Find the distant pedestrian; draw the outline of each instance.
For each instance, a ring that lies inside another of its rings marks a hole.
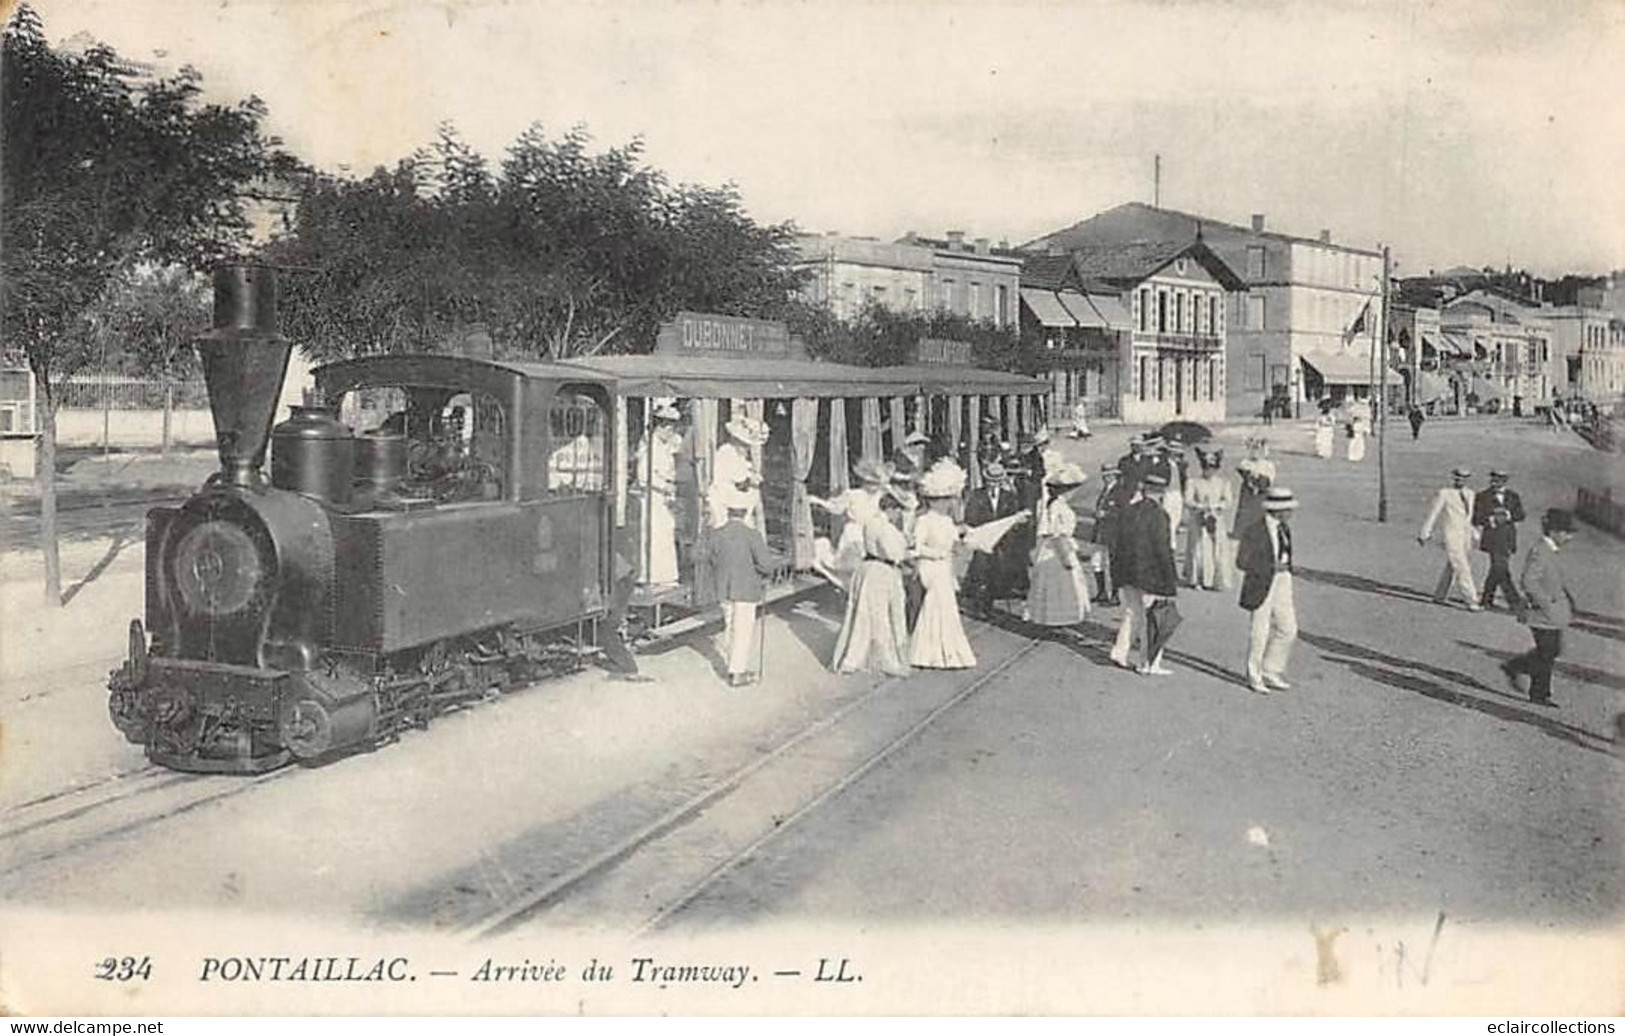
[[[1408,413],[1407,418],[1413,433],[1413,441],[1418,439],[1425,417],[1423,410],[1420,405],[1413,404]]]
[[[1298,502],[1289,488],[1273,486],[1264,493],[1263,516],[1244,530],[1238,549],[1237,566],[1244,573],[1239,605],[1251,613],[1251,621],[1247,673],[1250,689],[1258,695],[1291,688],[1284,675],[1298,630],[1292,577],[1293,539],[1287,518]]]
[[[723,611],[726,666],[729,684],[738,687],[760,679],[760,653],[757,649],[757,609],[764,596],[763,578],[771,574],[782,561],[768,547],[760,531],[746,522],[756,505],[754,496],[749,490],[739,489],[730,494],[724,493],[720,502],[726,509],[727,521],[711,535],[710,547],[716,590]]]
[[[863,528],[864,558],[852,580],[843,623],[830,667],[841,674],[867,670],[893,675],[906,675],[911,671],[906,661],[908,654],[908,628],[901,568],[908,558],[908,542],[899,527],[905,503],[912,507],[912,495],[893,485],[881,499],[878,511],[867,519]]]
[[[1072,412],[1072,420],[1071,439],[1085,439],[1091,437],[1092,433],[1088,423],[1088,405],[1085,400],[1079,399],[1074,406]]]
[[[1480,549],[1489,555],[1490,566],[1484,582],[1480,603],[1485,608],[1492,607],[1497,588],[1503,591],[1510,609],[1515,612],[1520,608],[1521,600],[1510,570],[1510,559],[1517,553],[1517,524],[1526,518],[1520,495],[1508,487],[1508,475],[1504,470],[1495,469],[1490,471],[1490,487],[1478,493],[1474,500],[1472,522],[1480,531]]]
[[[1446,561],[1433,595],[1434,603],[1447,605],[1451,588],[1459,589],[1464,596],[1469,611],[1482,611],[1474,584],[1468,552],[1471,543],[1473,496],[1466,484],[1472,473],[1466,467],[1457,467],[1452,472],[1452,485],[1439,489],[1417,539],[1419,544],[1425,545],[1431,537],[1435,524],[1440,526]]]
[[[1263,401],[1262,414],[1264,424],[1269,425],[1273,424],[1275,413],[1275,400],[1273,394],[1266,394]]]
[[[1314,435],[1314,453],[1317,458],[1328,459],[1332,458],[1334,437],[1337,421],[1328,409],[1323,409],[1316,421]]]
[[[1162,505],[1162,497],[1167,488],[1167,476],[1154,472],[1147,475],[1142,484],[1142,497],[1124,513],[1119,532],[1120,551],[1114,561],[1119,567],[1126,605],[1110,655],[1113,662],[1122,667],[1130,667],[1130,654],[1138,643],[1140,660],[1134,668],[1143,675],[1172,675],[1172,671],[1163,666],[1161,652],[1150,655],[1150,631],[1147,624],[1148,611],[1160,600],[1172,600],[1177,594],[1177,577],[1168,524],[1168,516]]]
[[[1543,538],[1533,545],[1526,556],[1520,582],[1527,605],[1523,619],[1534,639],[1534,648],[1502,664],[1502,669],[1516,690],[1518,675],[1529,676],[1528,697],[1533,704],[1549,707],[1558,707],[1551,695],[1551,679],[1556,660],[1561,653],[1562,633],[1572,622],[1574,604],[1561,554],[1575,533],[1572,512],[1555,508],[1547,511],[1542,522]]]
[[[1358,463],[1362,461],[1366,453],[1367,439],[1371,431],[1371,423],[1364,411],[1359,411],[1352,417],[1349,427],[1349,436],[1347,450],[1347,459],[1351,462]]]

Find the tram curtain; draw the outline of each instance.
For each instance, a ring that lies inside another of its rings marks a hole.
[[[984,403],[991,427],[996,438],[1001,441],[1005,439],[1002,410],[1002,397],[995,395],[991,395],[984,398]]]
[[[1019,442],[1021,431],[1017,405],[1018,397],[1012,395],[1005,398],[1004,405],[1004,411],[1006,423],[1006,440],[1013,442]]]
[[[928,397],[921,395],[914,398],[914,430],[930,435],[933,431],[930,425],[931,407]]]
[[[981,433],[980,412],[981,397],[973,395],[968,397],[968,419],[971,445],[969,450],[967,469],[969,486],[973,489],[980,488],[982,484],[981,466],[979,457]]]
[[[793,477],[792,495],[793,565],[798,570],[810,568],[814,559],[813,531],[811,507],[808,501],[807,482],[813,463],[818,420],[818,400],[813,398],[794,398],[791,407],[791,422]]]
[[[895,453],[901,451],[907,434],[905,397],[899,396],[892,396],[889,401],[890,421],[892,432],[891,450]]]
[[[864,397],[862,403],[861,454],[863,458],[878,462],[883,456],[880,434],[881,407],[879,397]]]
[[[963,424],[962,419],[963,397],[956,395],[947,397],[947,432],[950,443],[950,454],[963,464],[967,462],[963,445]]]
[[[714,581],[709,557],[710,549],[709,492],[712,481],[718,433],[719,400],[710,398],[694,399],[693,412],[694,455],[697,489],[694,551],[692,555],[693,579],[691,590],[694,605],[705,605],[715,600]]]
[[[828,499],[835,500],[849,488],[847,428],[846,421],[846,400],[842,398],[832,398],[827,401],[829,409],[828,479]],[[831,519],[831,540],[837,542],[842,531],[842,518],[835,514]]]
[[[628,423],[629,417],[626,397],[617,394],[613,399],[613,415],[614,455],[617,459],[612,475],[612,489],[614,496],[614,520],[617,528],[624,528],[627,517],[627,470],[626,461],[628,457]]]

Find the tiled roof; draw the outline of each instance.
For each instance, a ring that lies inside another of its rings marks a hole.
[[[1072,257],[1065,254],[1035,254],[1024,257],[1021,274],[1021,282],[1023,286],[1053,290],[1058,290],[1069,283],[1072,270]]]

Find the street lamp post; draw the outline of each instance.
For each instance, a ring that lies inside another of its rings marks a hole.
[[[1387,365],[1387,343],[1389,327],[1390,259],[1390,248],[1386,244],[1383,248],[1383,270],[1381,288],[1381,314],[1379,332],[1379,341],[1382,352],[1378,381],[1378,390],[1380,394],[1378,424],[1378,455],[1379,477],[1378,523],[1385,523],[1388,518],[1388,503],[1385,460],[1386,448],[1386,427],[1389,405],[1386,391]]]

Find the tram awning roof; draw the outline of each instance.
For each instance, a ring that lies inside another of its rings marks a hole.
[[[1046,381],[1000,371],[944,365],[914,365],[872,368],[818,361],[745,357],[699,357],[657,354],[617,355],[573,359],[563,365],[614,379],[616,392],[623,396],[709,398],[881,397],[905,395],[982,394],[1044,394],[1050,390]]]
[[[1356,353],[1331,353],[1323,351],[1307,351],[1299,358],[1315,369],[1326,383],[1352,385],[1369,384],[1373,379],[1369,356]],[[1385,370],[1385,381],[1390,384],[1398,383],[1401,378],[1392,370]]]

